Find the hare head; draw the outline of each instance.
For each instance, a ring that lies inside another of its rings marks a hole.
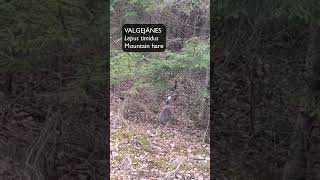
[[[168,105],[170,104],[171,100],[171,96],[168,96],[166,99],[165,104]]]

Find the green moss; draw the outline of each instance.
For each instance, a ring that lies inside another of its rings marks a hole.
[[[133,166],[137,167],[141,165],[142,161],[137,159],[134,159],[132,160]]]
[[[133,137],[133,133],[132,132],[124,131],[118,131],[116,132],[111,134],[111,139],[116,140],[131,139]]]
[[[123,159],[123,157],[121,156],[118,156],[114,157],[114,160],[118,161],[122,161]]]
[[[144,134],[143,134],[138,137],[137,138],[141,144],[141,145],[145,146],[149,146],[150,145],[149,141],[148,136],[147,136]]]
[[[183,171],[187,171],[191,170],[190,166],[186,164],[182,164],[179,168],[179,170]]]
[[[198,155],[209,154],[209,152],[207,152],[207,150],[203,148],[196,148],[198,149],[194,149],[190,152],[194,155]]]
[[[156,160],[152,160],[153,164],[158,167],[163,168],[167,167],[166,166],[167,161],[164,159],[154,159]]]
[[[120,153],[133,153],[134,151],[134,149],[132,147],[128,146],[122,146],[124,147],[120,147],[119,150]]]

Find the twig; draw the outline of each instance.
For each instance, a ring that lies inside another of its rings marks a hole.
[[[208,118],[208,122],[206,130],[203,137],[202,142],[203,144],[205,142],[205,138],[207,134],[208,129],[209,129],[210,122],[210,118]]]

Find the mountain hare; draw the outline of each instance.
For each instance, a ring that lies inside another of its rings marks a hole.
[[[170,105],[171,97],[172,96],[168,96],[165,103],[166,103],[161,112],[160,113],[159,119],[162,124],[169,122],[172,118],[172,113]]]

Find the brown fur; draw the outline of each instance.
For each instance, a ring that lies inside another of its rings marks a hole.
[[[165,123],[169,122],[172,118],[172,113],[169,105],[168,105],[164,106],[164,107],[160,113],[160,118],[159,116],[160,123]]]

